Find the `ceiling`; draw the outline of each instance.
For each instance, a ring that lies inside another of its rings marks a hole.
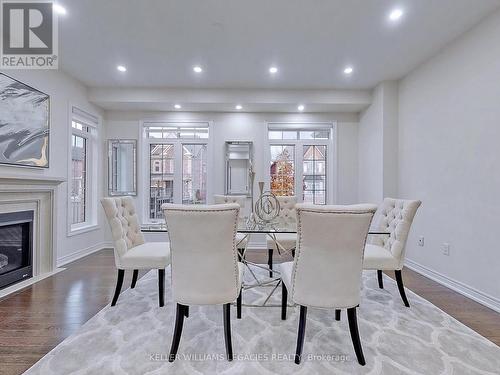
[[[60,37],[60,67],[91,87],[235,88],[298,89],[369,89],[384,80],[401,78],[418,65],[460,34],[467,30],[500,5],[500,0],[223,0],[134,0],[60,0],[61,4],[67,9],[67,15],[61,17],[59,33]],[[406,11],[399,23],[389,24],[388,14],[396,5]],[[270,76],[268,69],[272,64],[280,68],[276,76]],[[355,69],[349,78],[344,75],[343,70],[349,64]],[[128,71],[122,74],[115,69],[118,64],[126,65]],[[193,73],[193,65],[200,65],[205,70],[200,74]]]

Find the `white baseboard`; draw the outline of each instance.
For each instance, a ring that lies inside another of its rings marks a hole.
[[[444,275],[418,263],[408,259],[405,260],[405,266],[440,284],[461,294],[495,311],[500,313],[500,300],[463,283],[450,278]]]
[[[75,252],[58,258],[57,261],[57,267],[61,267],[69,263],[91,254],[104,249],[108,248],[112,248],[113,246],[111,242],[104,242],[79,250]]]

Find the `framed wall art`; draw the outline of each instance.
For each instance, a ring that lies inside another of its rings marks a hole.
[[[45,168],[49,167],[50,96],[0,72],[0,164]]]

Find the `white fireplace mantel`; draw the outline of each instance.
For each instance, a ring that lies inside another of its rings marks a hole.
[[[33,245],[33,277],[1,290],[0,297],[4,296],[51,275],[61,270],[56,268],[57,250],[57,192],[61,183],[66,182],[65,178],[40,175],[10,175],[0,174],[0,212],[13,212],[27,210],[34,210]]]
[[[41,185],[51,185],[55,186],[67,181],[62,177],[57,177],[38,175],[21,176],[17,175],[8,175],[2,174],[0,177],[0,184],[7,184],[9,185],[14,184],[14,185],[18,184]]]

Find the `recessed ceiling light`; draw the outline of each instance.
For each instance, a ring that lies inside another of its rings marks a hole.
[[[272,74],[276,74],[278,72],[278,68],[275,66],[273,66],[269,68],[269,72]]]
[[[305,107],[304,105],[300,105],[296,108],[300,111],[304,111]]]
[[[240,105],[236,105],[235,108],[237,110],[241,110],[242,108],[242,106]]]
[[[122,65],[118,65],[117,68],[118,71],[122,72],[126,72],[127,70],[127,68],[126,67]]]
[[[404,13],[402,9],[398,8],[396,8],[391,11],[389,15],[389,20],[395,22],[393,21],[398,21],[403,15]]]
[[[66,9],[62,6],[58,4],[54,3],[53,4],[53,11],[54,11],[58,14],[62,15],[66,15],[67,13]]]
[[[353,70],[354,69],[350,66],[347,66],[344,70],[344,74],[348,75],[352,74]]]
[[[174,107],[176,109],[180,109],[183,107],[179,104],[175,104]]]
[[[197,73],[201,73],[203,71],[202,67],[198,66],[194,66],[193,69],[193,71]]]

